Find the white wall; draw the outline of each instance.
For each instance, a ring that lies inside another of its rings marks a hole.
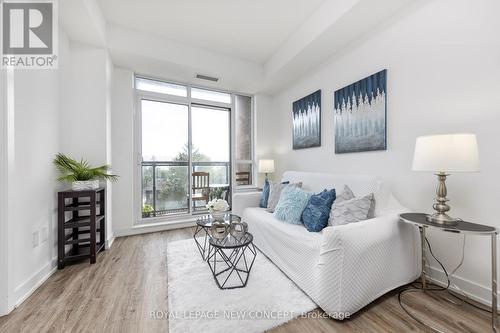
[[[55,204],[56,176],[52,162],[53,156],[58,152],[58,73],[54,71],[36,71],[16,70],[14,76],[14,92],[15,96],[14,111],[15,122],[14,137],[14,152],[9,169],[9,180],[13,182],[9,188],[9,207],[8,216],[12,246],[10,246],[11,254],[15,254],[13,269],[14,300],[20,299],[28,292],[38,280],[49,273],[53,267],[53,258],[55,254]],[[39,232],[40,244],[36,247],[32,246],[33,232]],[[42,235],[45,231],[48,235],[47,241],[42,241]]]
[[[0,267],[5,268],[0,270],[0,316],[8,312],[8,301],[7,297],[8,293],[8,270],[6,269],[8,264],[8,246],[7,203],[8,192],[7,189],[7,132],[7,97],[6,91],[7,77],[7,71],[2,69],[0,72]]]
[[[284,170],[300,170],[336,173],[357,173],[376,174],[391,185],[396,195],[406,205],[416,211],[431,211],[436,180],[432,174],[410,172],[415,140],[416,136],[437,133],[472,132],[478,136],[482,170],[480,174],[456,174],[449,178],[448,185],[453,215],[476,222],[500,227],[500,222],[497,217],[500,159],[498,152],[498,125],[500,121],[500,39],[498,39],[500,2],[491,0],[474,1],[464,0],[438,0],[428,2],[411,13],[392,22],[375,34],[355,43],[347,50],[274,96],[270,110],[260,110],[258,153],[276,158],[278,172],[274,177],[279,177]],[[333,91],[383,69],[388,69],[388,151],[334,155]],[[291,102],[322,88],[322,147],[292,151]],[[489,299],[490,277],[490,251],[488,238],[468,236],[466,243],[466,255],[464,265],[457,273],[459,285],[483,299]],[[434,232],[429,237],[436,255],[444,261],[448,270],[458,263],[461,250],[461,237]]]
[[[56,174],[51,161],[59,149],[60,86],[67,63],[65,60],[68,55],[68,40],[61,30],[60,35],[60,66],[58,70],[10,70],[2,82],[2,113],[2,177],[1,237],[2,247],[1,267],[5,267],[0,278],[2,300],[0,312],[5,314],[27,297],[55,269],[57,252],[56,191],[59,186],[56,181]],[[38,234],[38,245],[34,245],[34,233]]]
[[[57,212],[56,191],[65,185],[58,183],[52,161],[56,152],[63,152],[79,158],[83,157],[94,165],[112,164],[111,143],[111,116],[112,64],[110,57],[104,49],[70,42],[61,29],[59,43],[60,49],[58,70],[18,70],[6,75],[3,70],[0,90],[2,94],[1,140],[0,173],[1,188],[0,197],[2,203],[0,219],[1,245],[0,267],[8,267],[0,275],[0,315],[10,311],[28,296],[55,270],[57,257]],[[111,192],[108,185],[107,224],[107,239],[108,247],[113,238]],[[40,245],[33,247],[33,235],[38,232]],[[48,240],[43,240],[46,231]]]
[[[61,115],[61,137],[65,139],[61,143],[61,151],[78,159],[85,158],[92,164],[106,163],[106,115],[107,91],[106,70],[107,52],[103,49],[72,42],[70,44],[71,52],[70,75],[65,98],[63,102],[63,111]]]
[[[132,71],[120,68],[114,68],[112,79],[112,130],[113,171],[120,176],[120,180],[112,185],[113,195],[112,202],[114,214],[114,220],[113,227],[115,234],[119,235],[128,233],[132,228],[134,224],[134,187],[133,178],[135,170],[134,144],[134,74]]]
[[[60,119],[61,142],[60,151],[78,160],[82,158],[86,160],[91,164],[97,166],[107,164],[112,164],[111,142],[111,115],[112,65],[109,55],[105,49],[74,42],[70,42],[71,57],[68,72],[65,78],[65,85],[62,89],[62,98],[61,102],[62,108]],[[112,224],[111,186],[107,184],[107,202],[106,206],[107,220],[107,237],[108,244],[113,239]]]
[[[272,158],[274,155],[270,144],[274,138],[273,132],[276,125],[275,123],[268,121],[271,113],[273,112],[272,107],[272,98],[265,94],[258,94],[254,96],[256,118],[254,123],[255,127],[254,133],[255,137],[255,154],[257,158],[265,159]],[[262,186],[265,178],[265,174],[258,174],[256,186]],[[269,175],[270,179],[273,175]]]

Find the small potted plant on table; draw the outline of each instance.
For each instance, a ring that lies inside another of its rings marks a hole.
[[[99,188],[99,180],[107,180],[116,181],[119,176],[107,173],[110,168],[109,164],[93,168],[87,161],[83,160],[78,161],[63,154],[59,153],[56,156],[53,162],[61,175],[58,179],[60,181],[65,181],[71,183],[72,189],[76,191],[81,190],[91,190]]]
[[[145,204],[144,203],[142,212],[143,218],[147,218],[151,217],[151,215],[154,211],[154,207],[148,204]]]

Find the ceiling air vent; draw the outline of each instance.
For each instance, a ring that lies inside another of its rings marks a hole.
[[[196,74],[195,78],[196,77],[198,79],[210,81],[214,82],[218,82],[219,80],[219,78],[213,77],[206,75],[200,74]]]

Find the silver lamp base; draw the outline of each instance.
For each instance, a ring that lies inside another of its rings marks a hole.
[[[427,215],[427,221],[433,223],[443,225],[456,225],[459,220],[448,215],[443,213],[436,213],[431,215]]]
[[[448,200],[446,197],[447,196],[446,179],[448,174],[444,172],[439,172],[435,174],[438,178],[438,185],[436,189],[436,201],[433,207],[436,213],[427,216],[427,221],[438,224],[445,225],[455,225],[460,220],[453,218],[446,214],[450,210],[450,206],[447,204]]]

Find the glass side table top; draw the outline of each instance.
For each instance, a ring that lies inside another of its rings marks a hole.
[[[434,227],[442,229],[446,231],[460,233],[495,234],[497,231],[495,227],[473,223],[465,221],[459,221],[454,225],[443,225],[430,222],[426,219],[427,214],[423,213],[403,213],[405,214],[400,214],[400,218],[404,221],[422,226]]]
[[[242,247],[249,245],[253,240],[253,235],[247,232],[243,236],[239,237],[235,237],[229,234],[223,239],[219,240],[214,238],[209,238],[209,242],[211,246],[224,249],[228,249]]]
[[[206,228],[210,228],[212,224],[213,220],[214,221],[211,215],[204,215],[200,217],[199,217],[196,222],[198,226]],[[233,221],[240,222],[241,218],[237,215],[229,213],[225,215],[224,220],[226,224],[230,224]]]

